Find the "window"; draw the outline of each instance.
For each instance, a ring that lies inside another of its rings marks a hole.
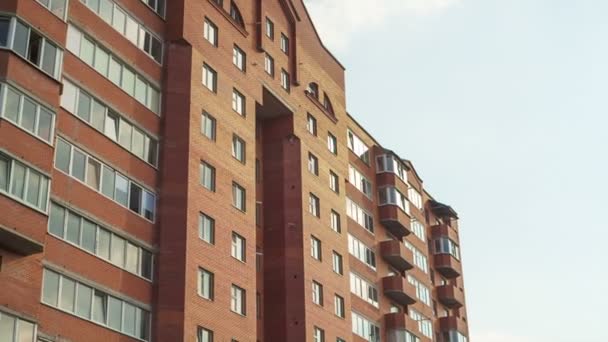
[[[283,68],[281,71],[281,85],[284,90],[288,92],[290,92],[290,76]]]
[[[330,189],[336,193],[339,193],[339,176],[332,171],[330,169],[329,176],[329,183]]]
[[[281,51],[288,55],[289,55],[289,39],[285,34],[281,33],[280,47]]]
[[[64,79],[63,82],[64,89],[61,99],[61,106],[71,113],[91,126],[139,158],[152,165],[157,167],[159,146],[158,140],[126,120],[112,109],[100,101],[94,98],[83,90],[73,84],[70,80]]]
[[[125,63],[112,54],[108,50],[97,44],[78,29],[71,25],[68,25],[67,38],[67,48],[84,62],[95,69],[120,88],[147,108],[159,116],[161,99],[160,91],[142,76],[134,71]],[[97,64],[97,69],[93,61],[105,60],[107,54],[108,66]],[[121,12],[114,12],[116,20],[116,14]]]
[[[315,136],[317,136],[317,121],[315,117],[310,114],[308,114],[307,117],[307,129],[309,133]]]
[[[338,233],[341,233],[341,221],[340,216],[336,211],[332,210],[331,209],[330,218],[330,225],[331,229]]]
[[[419,192],[414,188],[410,186],[408,190],[408,197],[410,201],[417,209],[422,210],[423,206],[423,203],[422,198]]]
[[[361,173],[355,168],[351,165],[349,165],[349,182],[369,198],[372,199],[372,185],[370,181]]]
[[[209,216],[203,213],[199,213],[199,237],[204,241],[210,244],[214,244],[215,240],[215,220]]]
[[[381,339],[380,334],[380,327],[373,322],[354,312],[352,312],[352,325],[353,333],[363,338],[369,342],[380,342]]]
[[[326,93],[324,95],[323,106],[327,112],[328,112],[333,115],[334,115],[334,110],[330,100]]]
[[[377,308],[379,307],[378,295],[378,291],[376,287],[372,283],[357,275],[351,272],[350,275],[350,284],[351,292],[365,301]]]
[[[244,21],[240,11],[234,2],[235,1],[231,1],[230,12],[229,11],[230,16],[237,24],[239,26],[244,29]]]
[[[55,203],[51,203],[48,230],[50,234],[76,246],[94,255],[107,261],[111,260],[110,241],[113,239],[117,241],[113,247],[113,255],[122,255],[113,259],[115,265],[119,267],[149,280],[152,279],[153,256],[151,252],[143,248],[126,241],[115,234],[92,221]],[[125,263],[124,255],[131,255],[130,263]]]
[[[349,253],[367,265],[374,270],[376,269],[376,265],[375,252],[368,247],[360,241],[355,238],[350,234],[348,235],[349,249]]]
[[[395,174],[402,180],[407,183],[407,169],[405,165],[401,161],[399,158],[392,154],[384,154],[386,155],[381,155],[377,157],[377,166],[378,172],[390,172]]]
[[[242,187],[236,183],[233,182],[233,206],[240,210],[241,211],[245,212],[246,210],[246,190]]]
[[[308,86],[306,90],[307,90],[308,94],[317,100],[319,100],[319,87],[317,83],[313,82],[310,82]]]
[[[321,241],[315,237],[311,235],[311,256],[315,259],[319,261],[322,261],[322,248]]]
[[[213,342],[213,332],[210,330],[200,327],[199,326],[197,333],[197,342]]]
[[[414,259],[414,264],[425,273],[428,273],[428,261],[426,256],[419,250],[412,245],[409,241],[405,240],[404,243],[406,247],[407,248],[412,251]]]
[[[164,18],[165,14],[165,5],[166,0],[140,0],[146,4],[160,16]]]
[[[460,253],[459,246],[455,242],[450,239],[446,237],[442,237],[434,241],[435,250],[435,254],[447,254],[452,255],[455,259],[460,260]]]
[[[233,89],[232,102],[232,109],[240,115],[245,117],[246,111],[246,100],[245,96],[235,89]]]
[[[369,165],[369,148],[359,137],[355,135],[352,131],[348,130],[347,135],[348,148],[356,155],[366,164]]]
[[[129,302],[110,295],[48,269],[44,269],[43,278],[42,301],[46,304],[86,320],[95,322],[100,325],[138,339],[146,341],[150,340],[150,312],[134,305]]]
[[[433,332],[432,321],[415,310],[413,309],[408,309],[410,316],[413,320],[418,322],[418,327],[420,332],[425,336],[431,338],[433,337]]]
[[[337,150],[337,140],[335,136],[333,134],[329,133],[328,134],[328,138],[327,142],[328,146],[328,150],[335,155],[337,155],[338,151]]]
[[[217,72],[204,62],[203,69],[203,84],[206,88],[215,93],[217,93]]]
[[[411,219],[411,228],[414,235],[424,242],[426,242],[426,234],[425,227],[422,223],[415,219]]]
[[[4,312],[0,311],[0,341],[7,342],[33,342],[35,336],[36,328],[35,324]]]
[[[325,334],[323,329],[316,327],[314,327],[314,342],[325,342]]]
[[[343,256],[338,253],[334,251],[333,250],[332,259],[332,268],[334,272],[340,275],[343,275]]]
[[[335,297],[334,303],[335,309],[335,315],[341,318],[345,318],[345,311],[344,298],[336,294]]]
[[[200,180],[203,187],[211,191],[215,192],[215,185],[216,171],[214,167],[209,164],[205,162],[201,162],[200,167]]]
[[[408,274],[407,277],[408,282],[413,285],[416,289],[416,295],[419,300],[423,303],[429,306],[431,305],[431,301],[429,288],[428,288],[422,284],[422,283],[412,276]]]
[[[374,233],[374,229],[373,218],[371,214],[370,214],[349,198],[347,196],[346,200],[347,208],[346,207],[347,216],[355,221],[364,228],[371,233]]]
[[[399,191],[393,187],[387,187],[379,189],[379,205],[393,205],[397,206],[407,214],[410,215],[410,204],[406,197]]]
[[[245,52],[236,45],[234,45],[233,50],[233,64],[240,70],[244,72],[246,71],[246,56]]]
[[[204,26],[204,38],[210,43],[217,48],[218,44],[218,29],[216,25],[209,19],[205,17]]]
[[[241,236],[236,233],[233,232],[232,235],[231,256],[236,259],[240,261],[245,262],[246,260],[246,240]]]
[[[211,140],[215,141],[216,139],[216,129],[217,123],[215,118],[208,113],[207,112],[203,112],[202,116],[201,131],[204,136]]]
[[[389,340],[393,341],[408,342],[420,342],[420,338],[419,338],[410,332],[406,330],[393,330],[389,332]]]
[[[272,40],[274,40],[274,23],[268,18],[266,18],[266,26],[265,24],[266,31],[265,29],[266,36]]]
[[[468,338],[457,330],[451,330],[451,331],[443,333],[444,341],[449,342],[468,342]]]
[[[313,174],[317,176],[318,176],[319,173],[318,158],[311,153],[309,153],[308,158],[308,171]]]
[[[275,73],[274,68],[274,59],[267,53],[265,53],[265,72],[272,77],[274,77]]]
[[[313,280],[312,285],[312,297],[313,303],[317,304],[318,305],[323,306],[323,286],[319,283]]]
[[[231,288],[231,310],[236,313],[242,315],[246,315],[246,291],[243,289],[233,284]]]
[[[309,195],[309,213],[317,217],[320,217],[320,199],[313,194],[311,192]]]
[[[137,47],[151,57],[158,63],[162,63],[163,45],[162,40],[141,24],[126,11],[121,8],[111,0],[80,0],[83,2],[104,21],[105,21]],[[112,12],[118,14],[115,19],[116,23],[113,20]]]
[[[55,113],[39,104],[31,98],[15,88],[4,83],[0,83],[0,116],[4,118],[37,137],[51,144],[54,129]]]
[[[246,160],[246,145],[244,140],[243,140],[239,137],[235,135],[233,135],[232,150],[232,156],[240,162],[244,164],[245,164]]]
[[[0,192],[19,201],[20,202],[44,212],[47,212],[47,206],[50,184],[50,179],[44,175],[5,155],[0,152]]]
[[[156,209],[156,196],[138,184],[126,178],[105,164],[94,159],[83,151],[73,146],[62,139],[57,139],[57,143],[55,159],[55,167],[99,192],[112,199],[118,203],[150,221],[154,222]]]
[[[209,300],[214,300],[214,274],[202,268],[199,268],[199,277],[198,292],[199,296]]]
[[[63,20],[65,19],[66,11],[66,0],[36,0],[58,17]]]
[[[7,17],[0,17],[0,46],[5,47],[9,46],[9,31],[10,27],[11,19]]]

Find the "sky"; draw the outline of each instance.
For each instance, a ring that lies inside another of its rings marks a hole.
[[[608,225],[606,221],[608,199],[608,0],[305,0],[322,39],[347,69],[347,105],[349,112],[385,146],[412,161],[425,182],[425,187],[440,201],[451,205],[460,213],[460,230],[471,342],[608,342],[608,305]]]

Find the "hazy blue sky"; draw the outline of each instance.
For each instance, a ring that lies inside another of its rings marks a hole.
[[[608,199],[608,0],[306,0],[323,39],[347,68],[347,98],[349,111],[383,144],[411,160],[436,198],[452,205],[461,215],[461,234],[471,342],[608,342],[608,333]]]

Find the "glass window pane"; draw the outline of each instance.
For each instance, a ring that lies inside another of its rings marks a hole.
[[[130,195],[129,208],[133,211],[139,214],[141,211],[142,189],[137,185],[133,183],[131,183],[130,190]]]
[[[89,65],[93,65],[94,55],[95,51],[95,47],[94,43],[90,40],[83,36],[81,42],[80,54],[79,56],[83,61]]]
[[[67,40],[66,45],[67,49],[77,56],[79,56],[80,55],[82,36],[81,32],[71,25],[68,25],[67,36]]]
[[[133,130],[132,143],[132,147],[131,151],[137,156],[143,159],[144,157],[144,137],[143,133],[138,130],[134,128]]]
[[[91,97],[87,94],[81,91],[78,97],[77,115],[82,119],[88,123],[89,121],[90,123],[91,101]]]
[[[30,171],[29,174],[26,201],[34,206],[38,206],[39,197],[40,189],[41,176],[36,172]]]
[[[114,297],[108,296],[108,326],[113,329],[120,331],[121,330],[122,316],[122,302]]]
[[[121,204],[126,207],[128,204],[128,199],[129,183],[127,179],[122,176],[118,174],[116,174],[115,183],[115,200]]]
[[[138,269],[138,260],[139,248],[136,246],[132,244],[127,242],[126,247],[127,245],[126,252],[126,261],[125,268],[129,271],[133,273],[137,273]]]
[[[55,166],[60,170],[64,171],[65,173],[69,173],[70,157],[71,149],[70,145],[69,145],[62,140],[58,139],[57,141],[56,152]]]
[[[87,0],[86,2],[87,6],[93,10],[95,12],[97,12],[99,8],[99,0]]]
[[[104,166],[103,168],[102,175],[102,190],[101,188],[102,193],[110,198],[114,199],[115,181],[115,174],[114,170]]]
[[[119,6],[115,6],[114,9],[114,14],[112,26],[118,31],[123,34],[124,34],[125,30],[125,24],[126,16],[124,12],[117,7]]]
[[[92,290],[90,287],[82,285],[83,284],[78,284],[78,291],[76,305],[76,315],[89,319],[91,315],[91,308]]]
[[[0,18],[0,46],[6,47],[8,43],[8,36],[10,24],[10,19],[8,18]]]
[[[60,308],[61,308],[69,312],[74,312],[74,307],[75,291],[76,283],[68,278],[62,277],[61,285],[61,289]]]
[[[94,291],[93,300],[93,320],[98,323],[105,324],[106,323],[107,303],[107,297],[105,294],[98,291]]]
[[[109,0],[101,0],[100,3],[99,14],[103,20],[110,24],[112,24],[113,9],[113,3]]]
[[[17,342],[30,342],[34,341],[34,335],[35,325],[32,323],[27,321],[21,320],[19,320],[18,323],[19,338],[18,338]]]
[[[134,94],[135,79],[135,75],[132,71],[127,68],[123,68],[123,71],[121,88],[125,91],[130,95],[133,96]]]
[[[91,123],[94,128],[101,132],[104,132],[105,125],[104,124],[105,117],[106,107],[104,106],[99,102],[95,100],[92,100]]]
[[[110,232],[100,228],[98,231],[97,245],[96,252],[97,256],[98,256],[104,259],[109,260],[110,258],[110,242],[111,236]]]
[[[144,217],[151,221],[154,221],[155,215],[155,200],[156,200],[154,195],[144,190],[143,195],[143,212]]]
[[[28,131],[34,133],[35,131],[36,115],[37,109],[37,105],[29,99],[24,97],[23,102],[22,114],[21,121],[21,126]]]
[[[157,164],[158,146],[158,145],[157,141],[150,139],[149,145],[148,148],[147,158],[146,159],[150,164],[155,165]]]
[[[97,229],[96,225],[91,222],[87,220],[83,220],[82,229],[82,233],[81,244],[82,248],[83,248],[91,253],[95,253],[96,239],[96,235]]]
[[[61,97],[61,106],[68,110],[68,111],[72,113],[76,113],[75,108],[76,102],[76,98],[78,90],[73,84],[69,82],[64,80],[63,85],[63,91]]]
[[[30,29],[17,20],[15,29],[13,46],[13,50],[25,58],[27,55],[27,49],[29,37],[29,33]]]
[[[43,55],[41,68],[46,72],[54,77],[56,73],[56,67],[58,56],[58,51],[57,47],[45,40],[44,49],[44,53]]]
[[[129,41],[133,42],[132,43],[137,45],[138,41],[138,39],[139,25],[130,17],[126,17],[126,30],[125,35]]]
[[[52,0],[51,3],[50,10],[56,15],[61,18],[65,18],[66,0]]]
[[[6,97],[7,95],[4,111],[2,115],[15,123],[19,123],[20,103],[21,95],[8,87],[6,87]]]
[[[5,314],[0,314],[0,341],[12,342],[15,331],[15,327],[16,319],[12,316]]]
[[[48,142],[50,141],[52,132],[52,125],[54,116],[52,112],[49,111],[44,108],[40,107],[39,116],[38,126],[38,130],[37,135],[44,140]]]
[[[66,240],[74,244],[79,245],[80,241],[80,230],[81,218],[73,213],[68,211],[68,217],[66,233]]]
[[[135,96],[138,101],[143,104],[146,104],[147,86],[146,82],[140,77],[136,77],[135,88]]]
[[[108,75],[109,61],[109,54],[105,51],[103,49],[97,48],[95,52],[95,63],[94,68],[100,73],[105,76]]]
[[[101,164],[91,158],[88,158],[87,167],[86,179],[86,183],[90,186],[96,190],[99,190],[100,182],[100,180]]]
[[[44,269],[43,299],[43,302],[53,306],[57,306],[58,304],[59,278],[59,275],[53,272]]]
[[[81,152],[75,149],[73,149],[73,150],[72,173],[71,171],[72,176],[84,182],[85,180],[85,174],[86,156]]]
[[[116,59],[112,58],[110,59],[109,70],[109,79],[115,84],[119,86],[120,86],[121,82],[122,68],[122,66]]]
[[[135,335],[136,308],[132,305],[127,303],[123,303],[124,307],[123,327],[122,331],[127,334],[131,335]]]
[[[49,232],[52,234],[61,238],[63,238],[65,218],[65,209],[53,203],[51,206],[50,216],[49,223]]]
[[[120,120],[119,128],[119,144],[129,150],[131,150],[132,136],[132,127],[129,123],[124,120]]]
[[[111,261],[120,267],[124,267],[125,251],[125,240],[120,237],[116,235],[112,235],[111,244]]]
[[[152,279],[152,261],[153,257],[152,254],[145,250],[142,249],[140,250],[141,254],[140,272],[139,274],[143,277],[147,279]]]
[[[25,178],[26,171],[25,167],[18,163],[14,162],[13,165],[13,175],[11,181],[12,186],[11,193],[19,198],[23,198],[24,194],[24,190]]]
[[[119,119],[117,115],[111,111],[108,111],[105,121],[105,128],[104,132],[106,136],[115,141],[118,139]]]
[[[160,111],[160,95],[159,91],[155,89],[150,86],[148,86],[148,100],[147,107],[153,111],[153,112],[158,114]]]
[[[26,58],[31,62],[37,66],[39,66],[41,56],[40,56],[43,44],[43,38],[39,34],[35,32],[30,30],[28,45],[28,52]]]

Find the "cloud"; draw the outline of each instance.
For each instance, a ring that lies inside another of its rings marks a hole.
[[[314,22],[324,42],[332,49],[343,50],[347,48],[351,40],[358,32],[381,28],[390,19],[404,14],[427,15],[443,10],[461,0],[305,0],[306,5],[310,12]]]
[[[472,334],[470,340],[474,342],[543,342],[538,340],[538,338],[527,337],[523,336],[517,336],[505,333],[497,332],[485,332],[478,334]]]

